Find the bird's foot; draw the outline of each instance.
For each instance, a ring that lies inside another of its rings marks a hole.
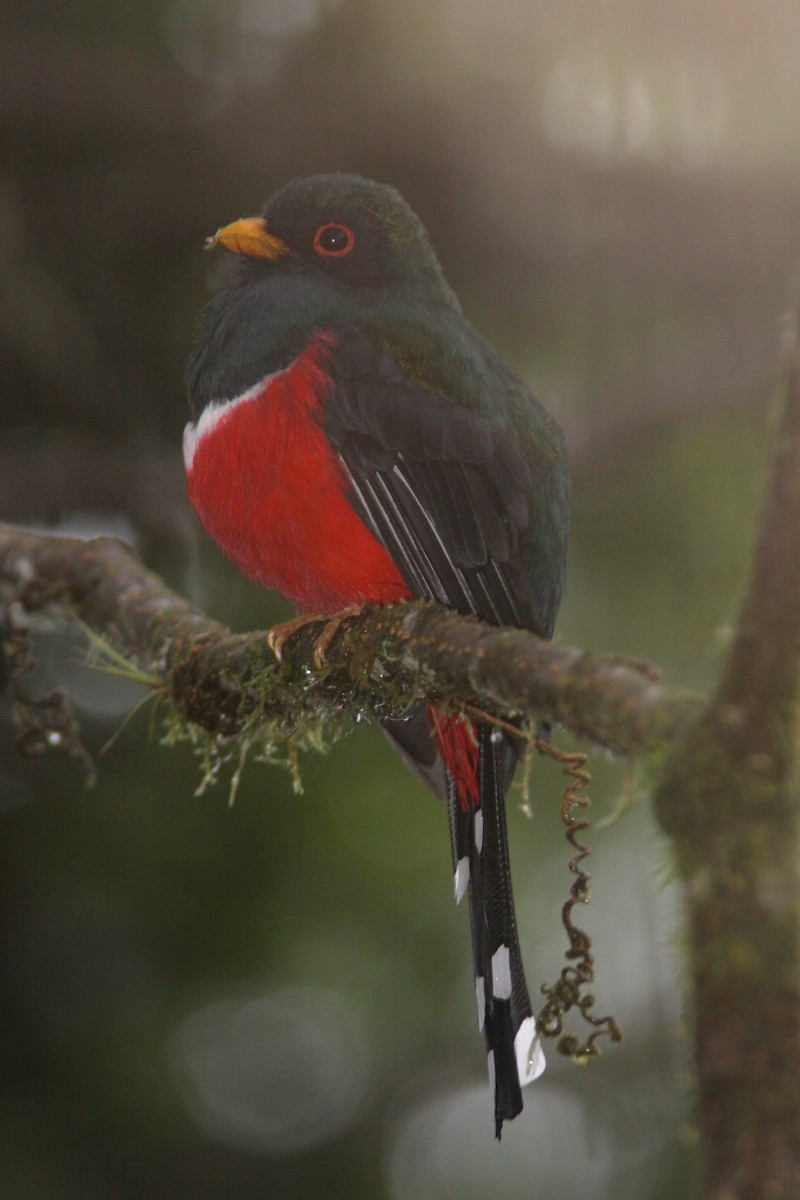
[[[322,614],[303,614],[284,622],[277,624],[271,628],[267,636],[267,644],[280,663],[285,643],[297,632],[309,624],[325,620],[325,624],[313,647],[313,662],[318,669],[324,667],[328,650],[341,625],[351,618],[361,614],[366,606],[362,603],[355,603],[346,607],[327,619]]]
[[[279,662],[281,662],[284,645],[295,633],[309,624],[321,621],[325,619],[322,614],[302,614],[296,617],[274,625],[267,634],[267,645]]]
[[[326,623],[320,635],[315,641],[313,651],[313,659],[317,668],[322,668],[325,664],[327,652],[340,627],[348,620],[361,614],[367,606],[363,603],[354,603],[347,606],[331,617]]]

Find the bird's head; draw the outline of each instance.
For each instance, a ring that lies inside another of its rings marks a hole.
[[[415,292],[427,300],[457,307],[457,301],[447,284],[422,224],[396,189],[354,175],[332,173],[293,181],[273,196],[259,216],[240,219],[220,229],[206,244],[209,249],[220,245],[237,256],[235,279],[241,284],[276,272],[322,276],[345,286],[361,289],[399,288]]]

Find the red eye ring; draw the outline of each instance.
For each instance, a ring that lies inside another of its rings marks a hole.
[[[313,242],[313,247],[316,252],[328,257],[341,257],[347,255],[353,250],[355,243],[355,235],[349,227],[339,223],[332,222],[322,225],[316,232]]]

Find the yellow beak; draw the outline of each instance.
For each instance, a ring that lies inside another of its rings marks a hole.
[[[270,233],[265,220],[260,217],[251,217],[238,220],[219,229],[213,236],[206,239],[205,249],[209,250],[220,244],[234,253],[275,261],[292,253],[283,240]]]

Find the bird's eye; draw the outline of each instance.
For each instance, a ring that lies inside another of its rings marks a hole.
[[[317,230],[313,242],[313,247],[320,254],[331,257],[339,257],[349,254],[355,246],[355,237],[351,229],[343,224],[335,223],[326,223]]]

